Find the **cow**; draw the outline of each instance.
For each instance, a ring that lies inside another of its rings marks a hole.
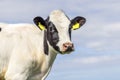
[[[50,13],[50,14],[46,19],[42,19],[44,18],[38,16],[33,19],[34,23],[35,24],[29,24],[25,23],[21,24],[12,24],[0,23],[0,80],[45,80],[50,71],[57,54],[68,54],[74,51],[74,46],[71,40],[71,31],[74,30],[79,29],[86,21],[86,19],[84,17],[78,16],[70,20],[64,12],[65,11],[59,10],[55,10]]]

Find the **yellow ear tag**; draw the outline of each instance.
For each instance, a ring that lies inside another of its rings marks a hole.
[[[76,23],[76,24],[72,26],[72,30],[76,30],[76,29],[80,28],[80,24],[78,23]]]
[[[39,21],[38,25],[41,30],[45,30],[45,26],[43,26]]]

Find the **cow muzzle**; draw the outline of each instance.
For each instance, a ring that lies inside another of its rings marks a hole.
[[[74,51],[74,47],[73,43],[67,42],[65,43],[64,43],[62,47],[63,47],[63,48],[62,52],[65,53],[69,53],[73,51]]]

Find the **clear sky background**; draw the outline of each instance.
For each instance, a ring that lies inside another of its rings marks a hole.
[[[82,16],[86,18],[87,20],[86,24],[78,30],[72,32],[72,40],[75,44],[75,47],[76,51],[68,55],[61,55],[59,54],[56,59],[51,72],[46,80],[120,80],[120,0],[0,0],[0,22],[11,23],[33,23],[32,19],[37,16],[42,16],[43,18],[47,18],[47,17],[51,11],[57,9],[61,9],[65,11],[65,12],[71,19],[77,16]]]

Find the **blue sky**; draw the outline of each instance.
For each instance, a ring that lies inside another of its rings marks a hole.
[[[99,0],[101,1],[95,0],[51,0],[23,0],[1,0],[0,3],[0,22],[13,23],[33,23],[32,19],[36,16],[41,16],[44,18],[46,18],[52,10],[59,9],[63,9],[66,13],[71,19],[79,15],[85,17],[87,20],[86,24],[78,30],[74,31],[73,32],[72,36],[72,40],[75,44],[76,51],[68,55],[58,55],[51,72],[46,80],[74,80],[72,79],[81,80],[120,80],[120,45],[119,47],[120,41],[120,35],[119,37],[120,31],[120,8],[119,10],[120,1],[118,0]]]

